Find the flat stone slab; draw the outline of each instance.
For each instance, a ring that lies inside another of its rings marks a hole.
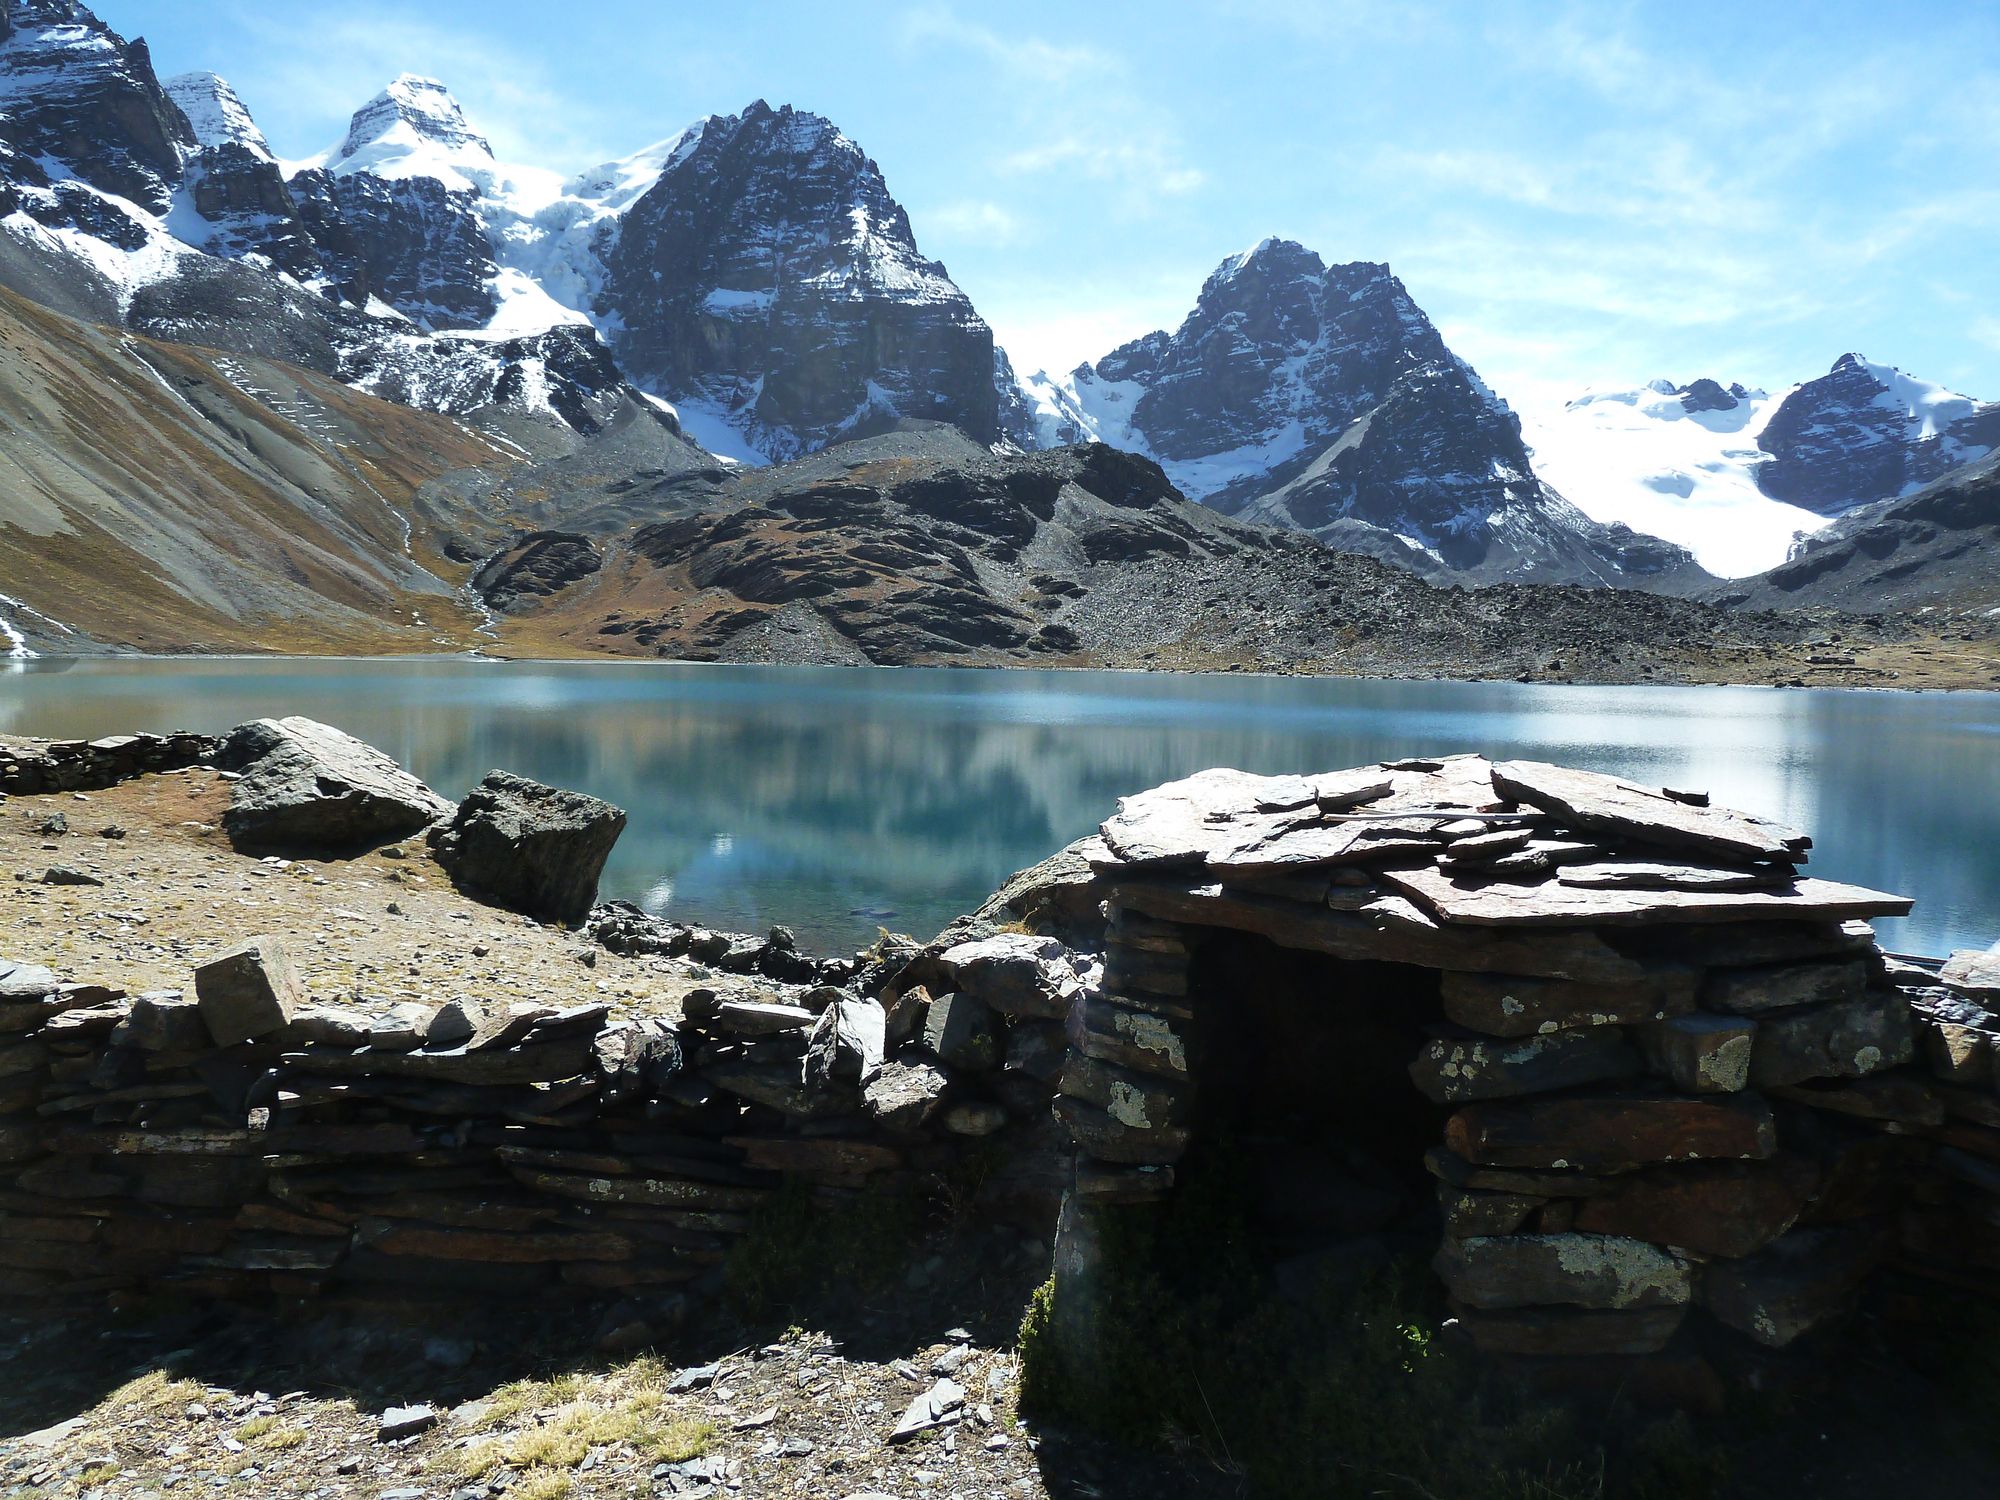
[[[1587,889],[1626,890],[1745,891],[1778,888],[1790,883],[1795,876],[1790,864],[1762,869],[1738,869],[1706,866],[1670,864],[1640,859],[1614,859],[1562,867],[1554,875],[1559,884]]]
[[[1492,783],[1502,794],[1552,813],[1573,829],[1613,833],[1668,847],[1688,848],[1739,860],[1801,862],[1812,843],[1808,836],[1783,825],[1737,811],[1694,805],[1683,799],[1618,778],[1533,761],[1511,761],[1492,766]]]
[[[1960,996],[1982,1004],[1991,1009],[2000,1009],[2000,947],[1987,951],[1965,950],[1953,952],[1938,973],[1939,981]]]
[[[1643,1070],[1640,1057],[1617,1027],[1574,1028],[1509,1040],[1481,1037],[1433,1036],[1409,1067],[1417,1088],[1436,1103],[1451,1103],[1517,1096],[1636,1076]]]
[[[1694,1099],[1673,1095],[1607,1094],[1581,1097],[1554,1097],[1469,1105],[1452,1116],[1445,1128],[1445,1143],[1458,1157],[1475,1164],[1507,1168],[1565,1168],[1593,1172],[1619,1172],[1658,1163],[1700,1160],[1767,1158],[1776,1150],[1776,1129],[1769,1105],[1754,1095],[1725,1095]]]
[[[1824,880],[1801,878],[1769,890],[1715,891],[1580,888],[1554,883],[1532,886],[1467,879],[1434,867],[1384,871],[1380,878],[1411,895],[1447,923],[1484,926],[1565,926],[1630,925],[1763,920],[1816,920],[1908,914],[1915,903],[1909,898]]]
[[[1340,910],[1169,877],[1143,878],[1112,888],[1116,903],[1162,920],[1256,933],[1284,947],[1327,953],[1338,958],[1403,963],[1444,970],[1502,973],[1608,983],[1644,981],[1648,968],[1610,946],[1601,935],[1587,931],[1529,934],[1447,927],[1414,902],[1393,893],[1371,897],[1360,910]]]
[[[1638,983],[1620,985],[1583,983],[1520,976],[1448,972],[1443,976],[1442,997],[1445,1016],[1456,1023],[1491,1036],[1518,1037],[1558,1030],[1653,1022],[1693,1011],[1697,971],[1664,966]]]
[[[1663,1167],[1619,1178],[1614,1191],[1580,1201],[1573,1225],[1578,1232],[1627,1236],[1689,1250],[1705,1256],[1740,1258],[1754,1253],[1791,1228],[1805,1208],[1820,1178],[1811,1161],[1793,1154],[1762,1162],[1705,1162]]]
[[[1559,1305],[1604,1309],[1686,1306],[1693,1298],[1696,1267],[1687,1259],[1662,1246],[1627,1237],[1565,1233],[1544,1235],[1510,1235],[1445,1241],[1432,1263],[1454,1297],[1477,1309],[1499,1309]]]

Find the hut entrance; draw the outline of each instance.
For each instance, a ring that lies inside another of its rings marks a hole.
[[[1357,1268],[1434,1250],[1438,1232],[1436,1194],[1423,1155],[1440,1140],[1447,1111],[1416,1090],[1407,1069],[1442,1016],[1438,973],[1409,965],[1348,961],[1280,947],[1265,938],[1212,931],[1198,947],[1189,972],[1199,1087],[1186,1171],[1225,1170],[1239,1172],[1244,1208],[1256,1238],[1274,1263],[1322,1261],[1331,1252]]]

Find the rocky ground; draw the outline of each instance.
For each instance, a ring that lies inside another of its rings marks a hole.
[[[379,1010],[405,1000],[438,1004],[468,990],[507,1001],[572,1004],[600,1001],[650,1014],[677,1013],[680,996],[700,983],[715,988],[719,977],[667,958],[622,958],[557,928],[470,901],[456,892],[418,838],[347,860],[253,859],[233,852],[219,825],[230,795],[225,773],[202,767],[128,782],[106,791],[15,798],[0,806],[0,868],[14,876],[0,921],[0,953],[33,957],[69,980],[114,980],[132,991],[188,988],[193,967],[250,934],[284,937],[314,998]],[[78,872],[101,884],[44,884],[51,867]],[[65,832],[45,832],[58,818]]]

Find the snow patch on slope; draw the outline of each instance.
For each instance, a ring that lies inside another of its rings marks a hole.
[[[1977,461],[1993,450],[1980,445],[1967,443],[1949,434],[1950,427],[1977,414],[1980,403],[1940,385],[1911,376],[1895,367],[1863,359],[1858,362],[1883,389],[1874,401],[1875,406],[1902,414],[1912,442],[1940,441],[1947,463],[1954,466]],[[1908,494],[1921,487],[1923,481],[1912,481],[1903,491]]]

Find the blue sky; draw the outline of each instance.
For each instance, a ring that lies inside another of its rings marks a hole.
[[[2000,398],[2000,6],[1988,0],[1659,0],[1636,2],[1187,0],[837,5],[775,0],[700,5],[649,0],[428,0],[421,6],[367,0],[96,0],[107,24],[149,38],[162,74],[203,66],[234,83],[281,155],[304,156],[338,138],[351,111],[403,69],[443,77],[504,158],[577,171],[760,97],[829,114],[880,163],[927,253],[944,261],[1023,367],[1065,368],[1157,326],[1175,327],[1216,262],[1269,233],[1301,239],[1330,260],[1388,260],[1462,354],[1519,406],[1561,399],[1585,387],[1704,375],[1776,387],[1819,373],[1848,348],[1987,399]]]

